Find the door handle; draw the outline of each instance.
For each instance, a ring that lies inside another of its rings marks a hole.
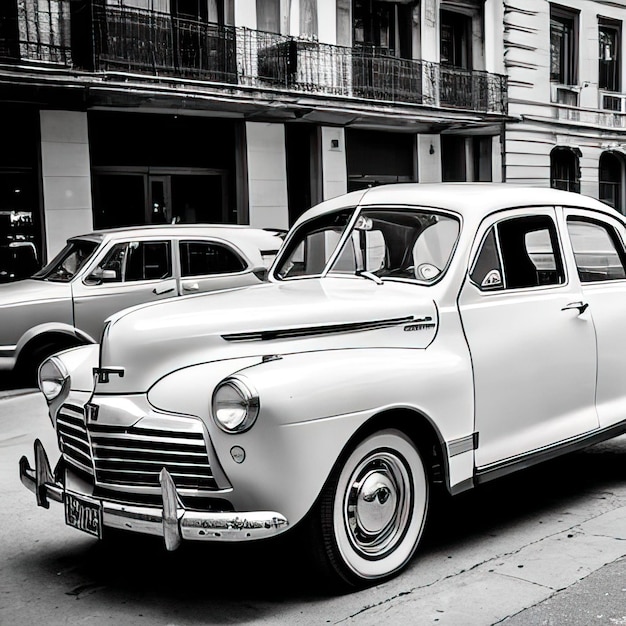
[[[583,314],[589,306],[588,303],[584,303],[581,301],[573,302],[568,304],[560,310],[562,311],[571,310],[577,309],[579,315]]]
[[[174,287],[171,287],[167,288],[160,288],[162,289],[155,288],[153,289],[152,293],[156,295],[162,295],[174,291]]]
[[[183,285],[183,289],[186,291],[198,291],[199,289],[199,284],[197,283],[193,283],[191,284]]]

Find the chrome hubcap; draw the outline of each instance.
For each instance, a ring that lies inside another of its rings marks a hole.
[[[389,452],[377,451],[366,458],[356,467],[349,482],[344,505],[344,516],[350,541],[357,551],[368,558],[379,558],[392,551],[402,538],[408,521],[412,496],[410,479],[406,467],[399,457]]]

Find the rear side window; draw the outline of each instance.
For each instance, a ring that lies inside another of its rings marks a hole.
[[[182,277],[235,273],[240,272],[246,269],[246,264],[236,252],[224,245],[212,242],[190,241],[180,242],[181,269]]]
[[[585,219],[569,217],[567,221],[568,231],[575,257],[579,277],[582,282],[591,282],[626,279],[625,260],[623,246],[614,229],[603,224]]]
[[[493,225],[484,238],[470,274],[471,281],[483,291],[526,288],[563,284],[566,279],[555,224],[549,216],[538,215],[508,219]]]

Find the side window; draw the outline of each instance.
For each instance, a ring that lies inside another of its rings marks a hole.
[[[589,282],[626,279],[625,258],[623,247],[614,229],[599,223],[577,218],[570,217],[567,221],[568,231],[575,257],[579,277],[582,282]]]
[[[116,244],[109,252],[92,275],[107,283],[123,281],[123,274],[124,262],[126,258],[128,243]]]
[[[192,241],[180,242],[181,267],[182,277],[222,274],[241,272],[246,269],[246,264],[240,256],[231,249],[223,245],[210,242]]]
[[[102,282],[110,283],[146,280],[157,280],[172,277],[170,243],[165,241],[151,242],[135,242],[117,243],[108,253],[98,267],[92,274],[90,278],[97,279]]]
[[[470,275],[471,280],[482,290],[514,289],[563,284],[565,280],[563,264],[559,248],[556,227],[552,219],[547,216],[530,216],[505,220],[495,225],[485,236]]]

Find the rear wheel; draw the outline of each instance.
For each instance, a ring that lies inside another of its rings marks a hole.
[[[318,528],[319,553],[323,558],[328,570],[338,580],[353,586],[379,581],[399,572],[411,558],[421,538],[428,510],[429,498],[429,485],[426,471],[420,453],[412,441],[400,430],[388,429],[371,434],[360,442],[335,470],[322,493],[316,513]]]

